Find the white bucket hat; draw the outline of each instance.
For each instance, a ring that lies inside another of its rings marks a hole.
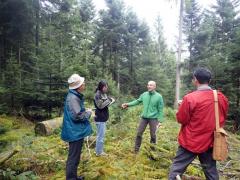
[[[68,80],[69,88],[70,89],[76,89],[80,87],[84,82],[85,78],[78,75],[78,74],[74,74],[70,76]]]

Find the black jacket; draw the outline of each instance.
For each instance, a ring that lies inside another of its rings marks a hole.
[[[105,94],[100,91],[97,91],[94,98],[94,104],[96,109],[95,112],[95,121],[98,122],[105,122],[107,121],[109,117],[109,113],[108,106],[109,106],[111,102],[111,98],[110,98]]]

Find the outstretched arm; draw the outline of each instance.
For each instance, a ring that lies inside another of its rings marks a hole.
[[[128,103],[124,103],[120,106],[124,109],[126,109],[128,107],[137,105],[141,103],[142,103],[142,94],[139,98]]]
[[[176,115],[177,119],[177,120],[180,124],[184,125],[188,124],[188,123],[190,119],[190,106],[187,98],[185,97],[184,97],[182,102],[180,106]]]

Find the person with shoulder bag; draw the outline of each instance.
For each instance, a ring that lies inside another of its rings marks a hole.
[[[181,124],[181,128],[178,137],[179,146],[177,152],[170,169],[169,176],[169,180],[174,180],[178,177],[182,175],[187,168],[190,163],[198,156],[200,162],[204,172],[206,179],[211,180],[218,180],[219,178],[218,172],[216,166],[216,161],[213,157],[214,131],[216,130],[215,109],[215,103],[213,91],[209,85],[211,78],[211,73],[208,69],[204,68],[198,68],[193,74],[193,78],[192,83],[196,86],[197,90],[185,95],[179,107],[178,111],[176,115],[177,121]],[[219,126],[223,127],[227,116],[228,110],[228,100],[221,92],[217,92],[218,101],[219,117]]]

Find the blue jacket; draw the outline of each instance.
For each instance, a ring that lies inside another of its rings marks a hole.
[[[85,112],[84,101],[84,96],[76,91],[74,90],[69,90],[64,105],[64,116],[63,120],[61,136],[62,140],[66,141],[67,142],[71,142],[79,140],[93,133],[92,128],[89,119],[91,115],[92,114],[86,111]]]

